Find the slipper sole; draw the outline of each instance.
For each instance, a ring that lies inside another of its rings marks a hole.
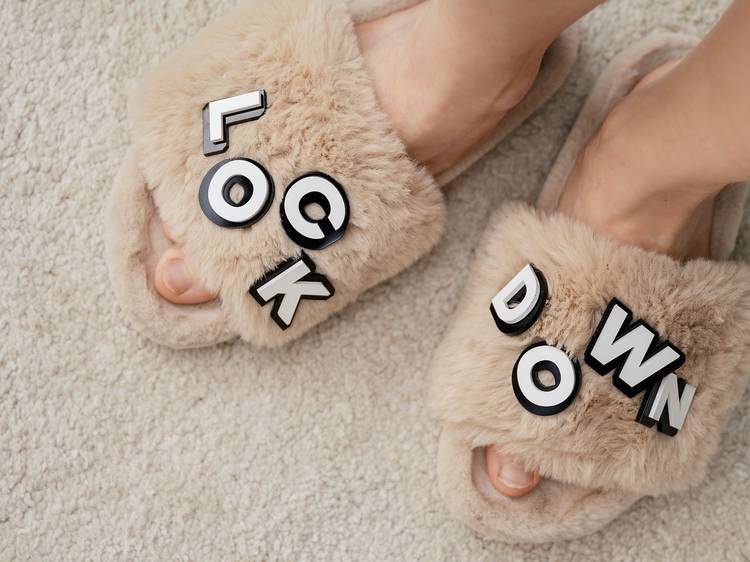
[[[700,323],[699,301],[666,280],[681,279],[679,265],[669,258],[607,241],[600,248],[585,227],[563,217],[550,217],[533,237],[521,232],[524,220],[512,227],[507,225],[508,217],[530,213],[527,225],[537,225],[533,211],[503,208],[493,218],[477,253],[478,261],[456,315],[435,357],[431,403],[444,424],[438,454],[438,479],[441,493],[452,514],[480,533],[507,542],[535,543],[576,538],[599,530],[629,508],[640,497],[688,487],[701,479],[708,459],[717,446],[720,429],[735,397],[720,398],[725,381],[714,381],[715,390],[700,388],[700,367],[737,372],[743,361],[741,342],[721,344],[721,349],[731,347],[735,359],[723,365],[711,364],[708,351],[690,335],[691,328],[678,325],[693,316]],[[497,342],[483,344],[479,335],[466,344],[466,334],[498,333],[486,308],[468,293],[480,291],[490,278],[491,256],[516,252],[531,257],[546,228],[550,247],[561,246],[558,257],[536,258],[533,263],[567,263],[587,280],[574,288],[552,273],[551,285],[565,289],[550,298],[566,301],[567,313],[556,315],[561,325],[551,326],[550,321],[526,338],[544,339],[573,352],[583,350],[585,336],[574,335],[597,324],[592,314],[602,306],[596,298],[607,292],[607,270],[627,272],[626,267],[642,269],[644,279],[631,279],[628,287],[619,289],[636,302],[651,290],[654,302],[661,293],[681,302],[668,318],[651,318],[651,322],[684,338],[686,349],[697,348],[690,380],[699,387],[690,415],[705,418],[702,424],[687,425],[673,441],[633,421],[638,403],[612,388],[608,378],[585,371],[577,405],[560,415],[528,420],[505,380],[492,382],[490,373],[476,373],[488,364],[505,373],[512,365],[517,348]],[[598,79],[553,167],[539,197],[537,213],[553,212],[578,154],[612,108],[645,74],[664,63],[682,57],[698,43],[695,38],[671,34],[649,37],[618,55]],[[743,285],[748,282],[747,266],[706,262],[689,264],[684,282],[695,283],[697,294],[725,293],[732,312],[715,312],[717,333],[728,333],[724,315],[743,323]],[[500,442],[508,453],[539,467],[544,478],[537,488],[522,498],[505,498],[490,486],[482,458],[484,446]],[[715,203],[711,250],[713,259],[725,260],[734,248],[749,185],[733,183],[722,191]],[[587,273],[588,259],[574,260],[563,252],[587,254],[599,265]],[[486,319],[481,326],[467,317],[467,306]],[[644,274],[650,269],[667,272],[659,286],[657,274]],[[507,415],[481,411],[489,403]],[[620,461],[607,464],[606,457]],[[625,260],[616,258],[624,250]]]
[[[151,339],[174,348],[203,347],[239,337],[260,347],[273,347],[288,343],[356,299],[362,292],[398,273],[432,248],[442,233],[445,210],[439,186],[445,185],[519,125],[559,88],[576,58],[577,34],[567,31],[547,52],[538,78],[526,98],[508,114],[490,137],[466,155],[460,163],[433,179],[408,158],[387,117],[378,108],[351,23],[364,15],[322,0],[307,2],[247,3],[209,27],[151,74],[131,102],[134,142],[118,173],[110,200],[105,231],[106,257],[115,294],[131,324]],[[310,256],[335,287],[335,295],[327,300],[303,300],[289,329],[280,330],[268,312],[248,295],[248,288],[278,265],[301,251],[281,230],[278,205],[285,185],[312,169],[332,175],[343,185],[351,205],[351,224],[341,241]],[[277,186],[276,200],[262,220],[247,229],[220,230],[201,213],[197,193],[202,176],[213,163],[234,156],[254,158],[265,165]],[[225,154],[205,158],[201,152],[201,108],[204,103],[257,87],[266,88],[270,102],[266,114],[251,125],[230,127],[231,146]],[[158,296],[151,278],[159,252],[169,245],[161,231],[161,219],[199,268],[198,274],[205,286],[220,295],[216,301],[199,305],[175,305]],[[238,69],[230,62],[238,59],[248,61]]]

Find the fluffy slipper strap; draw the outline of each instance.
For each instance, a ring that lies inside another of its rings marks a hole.
[[[613,488],[647,494],[681,489],[701,478],[717,443],[728,412],[742,396],[750,352],[750,268],[743,264],[699,259],[681,263],[666,256],[619,244],[594,234],[588,227],[558,214],[547,214],[518,203],[502,207],[491,219],[451,327],[435,359],[432,401],[439,416],[475,447],[495,442],[530,465],[539,466],[542,475],[582,486]]]
[[[442,233],[445,211],[443,197],[432,178],[409,158],[385,114],[378,107],[346,5],[328,0],[282,0],[271,2],[253,0],[243,4],[199,33],[184,47],[163,61],[135,92],[130,105],[133,145],[139,170],[125,169],[121,177],[141,173],[161,218],[192,260],[205,287],[218,293],[230,330],[255,344],[269,346],[285,344],[351,302],[364,291],[408,266],[431,248]],[[316,204],[324,216],[313,216]],[[236,187],[238,200],[229,200]]]

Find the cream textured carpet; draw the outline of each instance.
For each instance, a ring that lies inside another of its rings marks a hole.
[[[0,560],[349,560],[646,559],[750,559],[750,408],[744,407],[725,432],[721,453],[712,464],[710,481],[690,493],[644,500],[603,532],[575,542],[520,548],[486,541],[455,523],[444,509],[435,485],[436,428],[424,406],[426,368],[461,289],[466,268],[490,210],[510,197],[533,199],[586,93],[603,65],[620,49],[654,29],[704,33],[726,3],[709,0],[614,0],[585,19],[580,61],[561,93],[526,125],[461,178],[449,194],[450,218],[447,238],[428,257],[295,344],[280,351],[257,353],[241,343],[178,353],[152,344],[127,327],[111,292],[102,255],[102,208],[129,139],[125,121],[126,93],[143,71],[229,5],[216,0],[160,2],[34,1],[0,1],[0,178],[2,187],[0,269]],[[750,258],[746,226],[737,254]]]

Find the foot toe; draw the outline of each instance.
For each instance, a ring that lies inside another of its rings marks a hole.
[[[485,448],[487,471],[490,481],[495,489],[504,495],[510,497],[522,496],[532,491],[540,483],[540,477],[537,471],[527,471],[522,465],[506,454],[502,453],[497,444]]]
[[[156,267],[154,279],[154,285],[158,293],[167,300],[176,304],[198,304],[210,301],[216,298],[216,294],[212,293],[199,282],[197,277],[191,269],[182,249],[178,246],[172,246],[161,255]]]

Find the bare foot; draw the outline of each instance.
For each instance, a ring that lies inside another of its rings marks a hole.
[[[639,127],[638,115],[643,104],[654,105],[652,87],[680,63],[673,61],[656,69],[642,79],[630,94],[614,107],[595,136],[590,140],[579,156],[559,203],[560,211],[589,225],[597,232],[612,239],[684,260],[709,255],[711,223],[714,198],[705,195],[719,190],[711,187],[674,183],[669,169],[679,167],[679,163],[667,161],[669,153],[657,145],[662,139],[650,139]]]
[[[657,162],[662,154],[648,137],[639,136],[636,117],[643,103],[651,103],[649,88],[676,66],[680,61],[672,61],[652,71],[614,108],[601,127],[582,151],[569,177],[559,204],[559,211],[589,225],[599,234],[623,243],[670,255],[678,259],[687,259],[709,255],[711,224],[714,197],[704,196],[717,190],[709,187],[673,186],[670,176],[654,174],[643,175],[638,171],[670,166],[668,162]],[[502,452],[501,444],[486,447],[486,468],[491,483],[501,493],[510,497],[522,496],[533,490],[541,480],[537,471],[527,471],[524,466]]]
[[[455,14],[440,13],[450,4],[428,0],[413,7],[357,26],[356,33],[381,107],[391,119],[398,134],[414,159],[425,164],[434,175],[460,160],[465,153],[491,133],[503,116],[525,96],[535,79],[544,53],[550,41],[523,39],[494,22],[492,33],[494,44],[490,55],[486,39],[479,34],[467,34],[464,29],[452,29],[453,25],[460,26]],[[155,288],[162,297],[176,304],[196,304],[213,300],[217,296],[201,286],[187,257],[179,246],[173,245],[161,256],[155,269]]]
[[[456,30],[453,35],[449,18],[441,13],[441,4],[428,1],[379,19],[358,25],[356,30],[380,106],[388,114],[411,156],[436,174],[450,167],[470,149],[488,136],[505,114],[523,99],[536,78],[547,43],[525,44],[509,36],[502,57],[487,55],[488,49],[485,40]],[[502,29],[498,28],[497,36],[502,36]]]

